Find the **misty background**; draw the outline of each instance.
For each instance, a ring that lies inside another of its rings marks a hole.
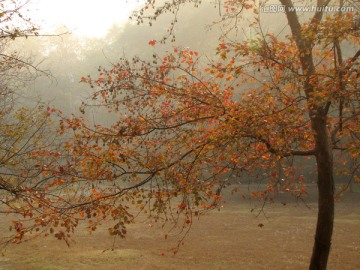
[[[15,40],[7,50],[19,52],[25,58],[30,59],[41,72],[37,73],[36,78],[20,85],[19,105],[31,106],[41,101],[44,105],[59,108],[67,115],[79,115],[82,102],[90,98],[91,94],[94,90],[88,84],[80,82],[81,78],[89,75],[97,79],[99,66],[109,68],[121,58],[125,57],[130,59],[136,55],[145,60],[151,60],[154,53],[161,56],[177,47],[187,48],[199,52],[200,58],[204,65],[208,64],[213,60],[220,60],[216,53],[216,48],[220,42],[219,38],[225,34],[227,29],[233,22],[221,22],[221,9],[211,1],[207,1],[196,8],[191,4],[186,4],[179,11],[174,29],[176,37],[174,42],[170,36],[164,44],[157,42],[155,46],[150,46],[149,41],[154,40],[160,41],[169,34],[168,30],[175,15],[171,13],[160,16],[151,26],[146,22],[138,25],[136,20],[128,20],[124,23],[117,23],[115,18],[113,25],[103,34],[96,36],[90,36],[79,34],[71,29],[59,24],[56,29],[49,29],[44,24],[45,35],[37,37],[19,38]],[[263,33],[275,33],[278,37],[283,38],[290,32],[284,14],[273,13],[259,14]],[[105,124],[113,121],[114,116],[95,107],[86,111],[86,117],[95,123]],[[247,27],[248,23],[242,27],[238,25],[225,40],[239,40],[255,38],[255,30]],[[309,181],[315,180],[316,173],[306,170],[316,161],[300,159],[299,166],[304,168],[302,173],[308,176]],[[305,19],[312,14],[299,14]],[[99,13],[95,21],[106,15]],[[245,19],[249,22],[254,19],[245,15]],[[351,54],[353,47],[346,51]]]

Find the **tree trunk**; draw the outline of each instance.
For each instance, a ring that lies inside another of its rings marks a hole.
[[[309,269],[312,270],[323,270],[327,268],[327,263],[330,251],[334,219],[334,186],[333,167],[332,144],[330,135],[327,126],[327,120],[328,106],[313,95],[318,91],[314,85],[314,80],[316,80],[316,69],[313,61],[312,48],[315,41],[312,37],[303,35],[302,28],[296,13],[289,9],[294,7],[292,0],[279,0],[282,4],[286,6],[285,12],[294,38],[300,53],[299,58],[301,62],[303,72],[306,77],[304,88],[308,102],[309,108],[309,115],[314,133],[315,145],[315,152],[317,164],[318,176],[317,182],[318,188],[318,215],[314,246]],[[315,13],[309,26],[316,33],[318,25],[323,16],[323,12],[320,11]],[[324,0],[317,0],[317,7],[326,5]]]
[[[318,215],[314,246],[309,270],[323,270],[327,268],[327,263],[330,251],[334,220],[334,188],[333,165],[333,159],[331,145],[331,139],[326,124],[326,117],[321,116],[312,120],[312,127],[315,132],[316,152],[316,157],[318,173],[318,178],[317,182],[318,190]]]

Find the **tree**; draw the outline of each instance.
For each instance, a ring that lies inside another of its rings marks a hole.
[[[355,47],[359,45],[359,28],[354,19],[355,13],[336,13],[325,17],[322,7],[328,6],[331,1],[317,1],[315,14],[305,23],[301,23],[291,0],[279,0],[285,7],[285,14],[292,34],[281,40],[273,34],[263,34],[259,17],[255,17],[252,26],[257,33],[256,39],[241,41],[223,41],[217,49],[222,59],[203,70],[199,68],[197,53],[190,50],[177,49],[161,58],[154,54],[154,62],[145,62],[135,58],[132,63],[125,59],[110,70],[101,70],[99,79],[82,78],[92,86],[98,88],[92,98],[118,115],[118,119],[112,127],[91,126],[72,120],[70,127],[80,127],[77,152],[86,152],[87,166],[106,167],[107,177],[110,181],[124,180],[114,195],[122,196],[130,190],[137,194],[139,187],[149,183],[147,201],[156,214],[165,212],[172,197],[180,196],[180,200],[175,213],[185,213],[185,224],[193,214],[199,214],[192,208],[199,205],[205,209],[213,207],[219,199],[219,192],[226,183],[224,177],[230,173],[259,169],[264,170],[276,178],[276,163],[280,161],[289,180],[295,169],[286,164],[286,160],[295,156],[312,156],[316,157],[319,195],[319,214],[310,269],[326,269],[327,261],[330,250],[334,216],[334,178],[333,151],[346,151],[355,159],[359,154],[358,140],[359,128],[359,79],[357,62],[360,51],[356,51],[348,59],[343,60],[342,46],[346,44]],[[259,7],[252,1],[224,1],[224,19],[238,19],[241,9],[252,10],[257,14]],[[176,11],[183,1],[175,1],[156,8],[154,15],[147,17],[153,20],[166,11]],[[143,21],[147,10],[154,5],[149,0],[137,18]],[[268,190],[253,195],[263,196],[272,191],[276,182],[270,182]],[[295,182],[289,181],[285,187],[291,189]],[[124,188],[124,182],[134,182]],[[203,203],[211,197],[210,204]],[[99,146],[100,142],[104,144],[104,148]]]
[[[23,9],[28,1],[7,0],[9,1],[0,1],[0,72],[1,76],[0,89],[0,190],[1,197],[0,204],[0,213],[12,216],[10,230],[14,233],[5,239],[5,243],[12,242],[17,243],[23,241],[26,233],[30,233],[34,236],[42,232],[44,227],[54,223],[64,224],[66,218],[56,215],[65,199],[59,196],[62,191],[56,188],[61,181],[61,164],[66,163],[66,154],[60,155],[61,140],[57,136],[51,117],[51,111],[55,111],[39,100],[30,98],[22,89],[40,75],[50,76],[48,72],[43,70],[28,57],[24,56],[21,52],[11,49],[11,45],[15,39],[24,38],[31,36],[38,36],[38,31],[31,21],[22,14]],[[62,238],[60,231],[56,237]],[[69,223],[65,225],[69,228]]]

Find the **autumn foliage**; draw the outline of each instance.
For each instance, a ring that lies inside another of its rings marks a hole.
[[[16,241],[21,241],[23,234],[41,230],[66,241],[80,221],[86,220],[86,225],[90,233],[106,220],[111,219],[114,225],[108,229],[110,234],[125,237],[127,225],[143,212],[150,220],[162,222],[180,231],[190,227],[193,219],[206,211],[220,206],[222,189],[233,184],[244,176],[261,175],[266,181],[266,188],[244,195],[272,201],[275,191],[280,190],[301,197],[306,191],[304,176],[297,172],[293,161],[296,156],[315,157],[319,189],[319,206],[318,229],[323,227],[324,235],[317,231],[314,254],[323,246],[326,254],[313,255],[312,269],[325,269],[331,241],[334,207],[334,166],[333,153],[342,153],[356,165],[348,173],[354,178],[358,170],[359,146],[359,55],[359,28],[352,13],[324,15],[320,12],[301,24],[295,12],[289,11],[293,1],[283,0],[290,29],[285,37],[263,32],[255,1],[224,1],[224,20],[240,19],[242,10],[252,11],[255,15],[250,27],[256,32],[253,39],[237,39],[223,38],[217,48],[218,58],[208,61],[197,52],[187,48],[177,47],[171,51],[153,55],[151,62],[136,58],[122,59],[110,68],[100,68],[98,78],[82,77],[81,81],[94,89],[93,95],[79,109],[85,116],[67,117],[57,110],[49,108],[46,116],[55,115],[60,119],[58,138],[65,138],[60,149],[51,152],[46,146],[38,151],[30,151],[30,160],[35,168],[41,168],[41,173],[30,178],[40,181],[34,186],[23,189],[24,194],[31,194],[31,199],[22,198],[22,215],[33,224],[25,228],[23,223],[15,222]],[[85,114],[93,106],[102,115],[106,115],[108,125],[87,120]],[[177,7],[175,2],[156,9],[154,18]],[[142,20],[144,11],[152,8],[150,3],[137,18]],[[151,40],[148,45],[156,47],[157,41]],[[345,45],[347,49],[347,57],[342,50]],[[324,218],[328,227],[321,225]],[[279,166],[282,174],[280,179]]]
[[[101,69],[97,80],[89,77],[81,79],[95,89],[91,102],[83,105],[82,112],[89,106],[96,106],[107,110],[114,123],[106,126],[95,123],[90,124],[79,118],[68,119],[62,128],[76,130],[72,147],[76,149],[75,154],[85,155],[86,168],[92,169],[82,175],[93,180],[97,172],[113,184],[119,191],[99,190],[99,198],[120,197],[138,194],[147,194],[138,206],[150,210],[149,217],[164,215],[167,222],[169,213],[183,214],[186,225],[199,211],[216,207],[221,197],[221,189],[231,183],[233,178],[260,173],[268,182],[268,189],[251,194],[257,198],[270,199],[278,184],[282,190],[301,196],[305,190],[304,177],[296,173],[293,158],[297,156],[316,157],[319,191],[319,208],[318,227],[311,269],[325,269],[331,241],[334,207],[334,178],[333,151],[340,151],[355,162],[359,155],[359,92],[358,88],[359,78],[358,60],[359,30],[353,13],[337,13],[327,16],[319,11],[307,22],[301,24],[295,12],[286,9],[286,13],[291,33],[283,38],[262,31],[259,17],[255,16],[251,26],[256,33],[254,38],[238,40],[224,38],[217,48],[219,59],[212,61],[205,67],[203,59],[192,49],[177,48],[161,56],[154,53],[152,61],[123,59],[110,69]],[[225,1],[225,19],[233,20],[239,17],[239,10],[253,10],[258,15],[258,7],[251,1]],[[176,3],[157,8],[153,19],[164,12],[176,9]],[[342,49],[345,45],[351,55],[344,59]],[[289,8],[294,6],[291,1],[284,0],[280,3]],[[283,177],[279,179],[279,165],[282,169]],[[155,41],[149,41],[150,46],[155,46]],[[143,19],[141,12],[138,19]]]

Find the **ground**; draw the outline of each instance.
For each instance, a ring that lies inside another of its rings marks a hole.
[[[247,269],[307,269],[311,254],[317,213],[315,196],[304,198],[308,205],[284,195],[280,195],[274,204],[268,204],[265,209],[265,216],[262,212],[257,218],[258,210],[250,211],[253,205],[239,195],[228,196],[221,211],[215,211],[195,221],[183,245],[175,256],[169,250],[177,244],[174,238],[164,239],[164,234],[158,226],[149,226],[145,219],[131,226],[126,239],[115,239],[108,235],[105,227],[90,236],[85,232],[79,232],[74,238],[75,242],[69,247],[63,242],[52,238],[46,239],[39,239],[18,245],[9,245],[0,259],[0,270],[56,270],[75,269],[79,270],[152,269]],[[342,201],[337,202],[336,209],[334,235],[328,270],[347,270],[360,269],[360,187],[352,193],[347,193]],[[7,227],[6,220],[2,218],[0,233],[4,233]]]

